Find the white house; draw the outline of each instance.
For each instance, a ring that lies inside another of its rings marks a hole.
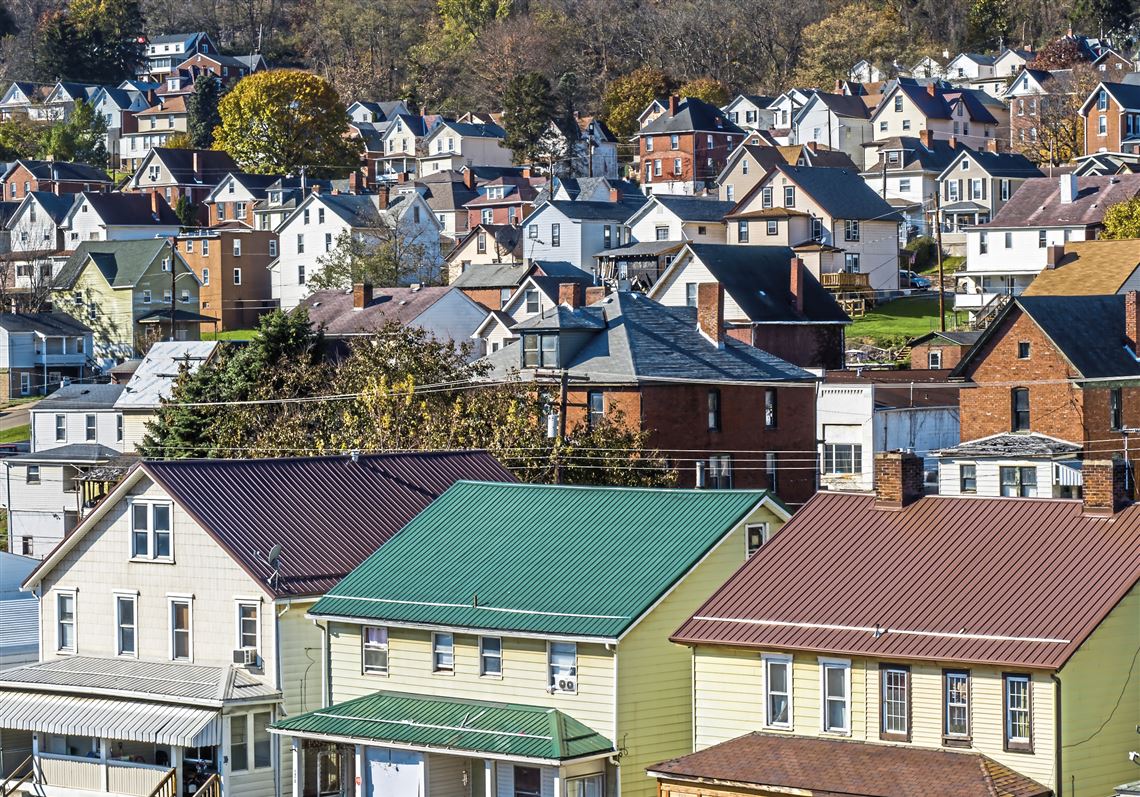
[[[442,118],[439,124],[424,136],[423,144],[424,151],[419,158],[419,174],[424,175],[446,170],[461,170],[466,166],[513,166],[513,153],[504,145],[505,131],[499,125],[487,123],[461,123]]]
[[[347,109],[349,120],[354,123],[375,124],[389,121],[396,115],[410,113],[407,104],[402,99],[392,101],[354,101]]]
[[[884,79],[884,74],[878,67],[864,59],[860,59],[849,71],[849,79],[853,81],[861,83],[878,82]]]
[[[219,52],[216,46],[207,34],[203,32],[170,34],[148,37],[144,62],[137,71],[140,76],[154,76],[160,78],[171,72],[194,53],[215,54]]]
[[[551,121],[539,144],[540,160],[553,164],[553,174],[563,177],[598,177],[617,178],[619,170],[618,164],[617,139],[605,124],[595,117],[575,117],[572,126]]]
[[[857,165],[863,163],[866,146],[875,140],[870,119],[870,111],[864,97],[813,91],[794,119],[794,143],[805,144],[811,142],[829,149],[846,152]]]
[[[739,94],[722,109],[729,120],[744,130],[766,131],[773,127],[774,113],[771,107],[774,98],[768,96]]]
[[[11,252],[19,260],[30,262],[41,259],[48,255],[63,252],[67,244],[62,227],[74,201],[74,195],[59,195],[49,192],[33,191],[27,193],[14,213],[9,217],[7,225],[10,235]]]
[[[0,394],[5,398],[46,394],[58,388],[64,379],[83,379],[90,374],[89,362],[93,346],[93,334],[90,328],[65,312],[18,314],[0,312]]]
[[[539,263],[537,268],[522,282],[500,309],[489,312],[483,322],[476,328],[471,337],[480,342],[480,348],[487,353],[495,352],[518,338],[510,327],[548,311],[560,304],[560,291],[563,284],[574,283],[583,291],[595,282],[592,275],[574,267],[556,263]]]
[[[938,465],[938,492],[942,495],[972,495],[992,497],[1063,498],[1079,498],[1083,480],[1080,444],[1035,433],[1001,433],[945,447],[932,453]]]
[[[642,204],[624,199],[612,202],[585,200],[549,200],[541,202],[522,224],[524,230],[523,249],[525,261],[563,261],[587,271],[594,269],[594,256],[620,245],[624,223]]]
[[[945,67],[946,77],[952,82],[957,83],[968,82],[975,79],[993,77],[995,69],[994,65],[996,60],[994,56],[975,53],[961,53],[951,60]]]
[[[779,95],[769,106],[772,115],[771,134],[776,144],[787,145],[795,143],[794,136],[793,122],[797,113],[807,101],[809,97],[808,93],[802,90],[793,88]]]
[[[83,192],[77,195],[63,222],[66,251],[74,250],[82,241],[134,240],[173,237],[181,231],[181,221],[164,199],[158,194]]]
[[[1006,47],[1002,51],[993,62],[993,76],[1007,79],[1019,73],[1037,55],[1032,49],[1010,48]]]
[[[708,198],[662,194],[655,194],[625,221],[624,244],[654,241],[694,241],[700,243],[725,243],[727,234],[724,218],[732,209],[736,203]]]

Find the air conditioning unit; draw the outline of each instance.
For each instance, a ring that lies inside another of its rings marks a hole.
[[[551,684],[551,693],[557,693],[561,692],[570,693],[576,693],[576,679],[572,676],[561,676]]]
[[[257,664],[257,650],[244,648],[233,651],[233,663],[238,665],[247,666],[252,666]]]

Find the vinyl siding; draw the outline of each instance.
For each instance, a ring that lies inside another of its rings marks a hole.
[[[94,442],[118,450],[122,444],[117,438],[117,419],[119,412],[112,410],[80,410],[55,412],[46,410],[40,411],[32,410],[30,414],[32,419],[32,450],[38,453],[69,444]],[[86,417],[89,413],[96,415],[96,440],[88,441],[86,435]],[[57,440],[56,431],[56,414],[65,415],[66,432],[64,440]]]
[[[275,770],[272,766],[238,771],[227,770],[224,775],[224,793],[236,797],[269,797],[275,794]],[[230,756],[229,742],[232,736],[232,724],[236,722],[247,722],[247,713],[236,713],[229,716],[225,736],[225,755]],[[251,737],[249,745],[250,764],[252,765],[253,745]],[[271,743],[275,739],[279,742],[279,737],[271,737]],[[282,772],[288,772],[288,768],[283,768]],[[227,758],[227,763],[233,758]]]
[[[123,451],[127,453],[135,451],[146,435],[146,427],[155,414],[149,411],[132,411],[123,413],[124,419],[124,439],[120,445]]]
[[[652,297],[663,305],[671,307],[686,307],[686,284],[714,283],[718,282],[704,264],[694,257],[686,256],[682,267],[675,271],[673,276],[664,286],[656,287],[652,292]],[[748,322],[747,317],[731,296],[726,293],[724,297],[724,317],[727,322]]]
[[[1137,749],[1136,723],[1140,705],[1140,667],[1137,662],[1140,652],[1140,586],[1134,586],[1126,598],[1121,601],[1060,671],[1063,732],[1062,775],[1065,787],[1075,787],[1064,797],[1095,797],[1111,793],[1116,785],[1136,778],[1136,767],[1127,757],[1128,752]]]
[[[764,730],[762,651],[702,646],[695,650],[693,661],[695,689],[695,749],[702,749],[756,730]],[[1002,668],[974,667],[970,669],[972,750],[985,755],[1047,786],[1052,786],[1054,757],[1054,688],[1047,673],[1032,674],[1032,719],[1033,753],[1003,751]],[[795,734],[844,738],[884,744],[879,739],[879,660],[851,658],[851,732],[848,736],[821,732],[821,696],[819,658],[816,654],[796,652],[793,659],[792,716]],[[912,723],[910,744],[933,749],[942,748],[942,667],[955,668],[954,662],[911,664],[911,693]]]
[[[331,672],[333,702],[337,703],[383,690],[429,695],[488,700],[556,708],[565,712],[609,739],[614,740],[614,706],[613,655],[600,644],[578,643],[578,694],[551,694],[547,689],[547,643],[543,639],[503,637],[503,678],[479,677],[478,637],[467,634],[455,634],[455,674],[433,674],[431,660],[431,632],[415,629],[389,628],[389,675],[363,674],[361,668],[360,626],[336,622],[330,624]]]
[[[116,290],[111,287],[100,271],[89,262],[78,278],[72,290],[58,292],[55,297],[59,309],[72,315],[93,329],[94,335],[93,360],[104,362],[124,360],[134,356],[134,329],[131,290]],[[88,314],[88,306],[93,303],[97,306],[97,318],[91,319]],[[71,298],[74,293],[81,294],[83,305],[76,305]]]
[[[295,603],[286,607],[277,607],[278,616],[279,653],[284,713],[290,716],[322,707],[322,685],[323,671],[321,655],[322,633],[305,615],[312,603]]]

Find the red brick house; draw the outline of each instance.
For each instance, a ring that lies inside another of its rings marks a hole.
[[[942,370],[955,368],[981,335],[981,331],[968,330],[966,331],[933,331],[911,341],[909,345],[911,349],[910,368],[914,370]]]
[[[527,177],[504,176],[481,184],[470,186],[479,194],[476,198],[468,202],[464,206],[468,214],[468,229],[473,229],[480,224],[497,225],[518,225],[534,208],[540,189]],[[469,169],[464,176],[472,175],[470,182],[474,183],[473,174]]]
[[[645,193],[694,194],[709,188],[724,168],[732,151],[744,140],[745,132],[730,121],[719,108],[696,98],[670,96],[666,110],[638,131],[640,176]]]
[[[3,200],[14,201],[22,199],[29,193],[40,191],[58,194],[71,194],[83,192],[106,192],[111,190],[112,183],[106,172],[96,167],[81,163],[20,159],[10,163],[0,179],[3,186]]]
[[[1084,126],[1084,155],[1102,152],[1134,154],[1140,152],[1140,85],[1106,82],[1101,82],[1081,107],[1080,112]]]
[[[215,187],[230,173],[239,171],[238,167],[228,153],[212,150],[176,149],[157,147],[149,151],[128,183],[125,190],[160,194],[173,209],[181,197],[186,196],[196,207],[199,223],[205,225],[209,223],[210,214],[205,202]]]
[[[524,379],[551,380],[554,393],[558,392],[558,371],[567,373],[566,419],[567,429],[620,411],[627,423],[636,423],[649,433],[648,444],[675,466],[679,487],[768,488],[793,507],[806,501],[815,491],[814,459],[815,435],[814,395],[816,375],[725,334],[725,287],[707,282],[699,285],[697,307],[668,307],[636,293],[622,292],[606,295],[601,287],[583,289],[580,284],[562,284],[557,306],[512,326],[512,332],[520,338],[487,356],[495,375],[518,371]]]

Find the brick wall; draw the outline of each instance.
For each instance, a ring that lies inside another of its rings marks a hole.
[[[796,365],[806,368],[840,369],[844,367],[844,326],[837,324],[803,325],[754,325],[751,344]]]
[[[895,451],[875,454],[874,475],[876,498],[876,506],[880,508],[901,508],[923,496],[923,460],[912,453]]]
[[[1127,505],[1130,498],[1126,480],[1125,463],[1119,459],[1114,460],[1085,460],[1083,467],[1083,500],[1086,513],[1110,515]]]
[[[460,290],[471,299],[489,310],[497,310],[501,309],[502,305],[500,288],[471,288]]]
[[[1100,151],[1119,152],[1121,147],[1121,127],[1122,119],[1119,105],[1109,96],[1107,111],[1101,112],[1097,110],[1097,103],[1095,98],[1085,118],[1085,141],[1084,154],[1092,154]],[[1099,116],[1103,113],[1106,117],[1107,134],[1102,136],[1098,133],[1099,127]]]
[[[911,369],[925,370],[929,369],[929,354],[933,351],[941,351],[941,369],[952,369],[958,365],[963,355],[968,348],[947,342],[940,343],[933,341],[912,347],[910,365]]]

